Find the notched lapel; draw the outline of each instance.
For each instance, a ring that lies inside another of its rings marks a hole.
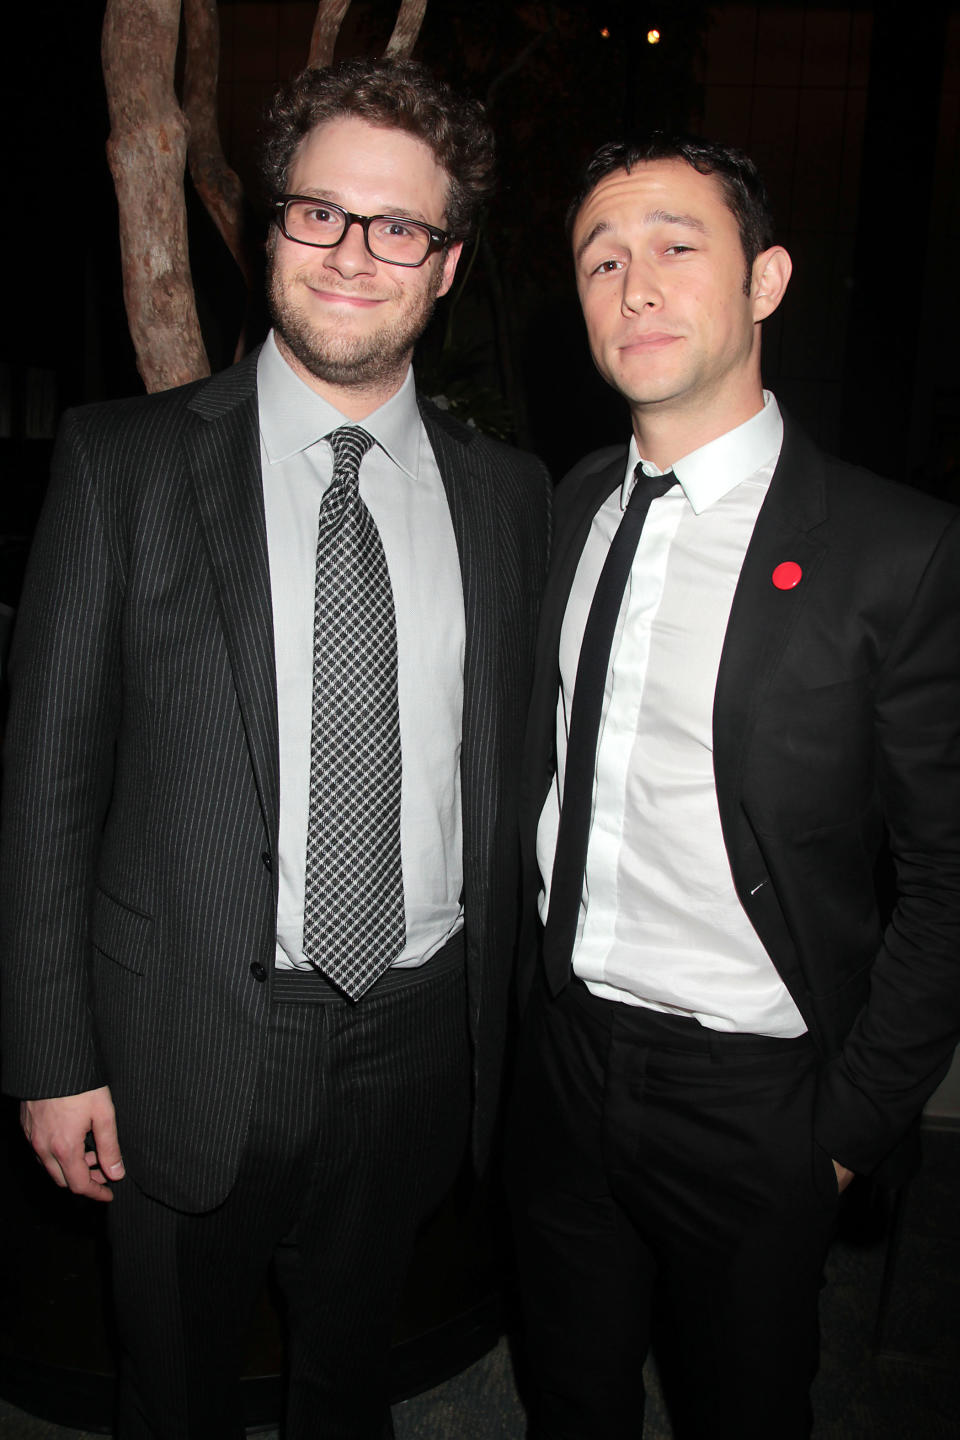
[[[543,605],[544,620],[538,641],[538,662],[552,655],[555,669],[558,663],[559,638],[570,592],[581,556],[595,515],[609,495],[622,484],[626,452],[622,446],[613,451],[604,451],[598,458],[598,465],[577,481],[573,473],[565,483],[576,487],[569,502],[558,506],[556,537],[545,590]]]
[[[497,819],[497,793],[489,778],[500,773],[500,700],[497,658],[500,619],[498,521],[498,510],[494,474],[462,432],[446,423],[443,414],[423,405],[422,412],[446,493],[459,557],[465,612],[465,654],[461,764],[464,878],[466,891],[476,897],[483,888]]]
[[[728,815],[738,801],[747,748],[760,706],[795,626],[814,593],[826,546],[817,531],[827,517],[825,478],[820,454],[785,416],[782,452],[748,547],[733,600],[718,673],[713,712],[714,769],[721,816]],[[771,578],[776,567],[791,560],[801,567],[801,580],[793,589],[779,590]]]
[[[581,555],[595,515],[605,500],[623,480],[626,448],[619,447],[597,457],[598,464],[578,480],[573,471],[566,483],[574,487],[569,503],[559,512],[555,542],[542,603],[536,646],[532,695],[525,748],[526,757],[523,770],[524,810],[532,806],[538,817],[553,770],[553,739],[560,679],[559,662],[560,637],[568,600]]]
[[[190,408],[202,417],[188,443],[188,457],[200,519],[221,603],[221,616],[229,650],[258,793],[272,847],[276,847],[279,819],[279,775],[276,679],[270,582],[262,488],[256,386],[256,355],[252,355],[235,368],[217,376],[199,391]]]

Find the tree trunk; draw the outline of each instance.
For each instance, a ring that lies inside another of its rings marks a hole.
[[[192,182],[249,286],[250,268],[243,241],[242,187],[238,176],[227,164],[220,142],[217,114],[217,90],[219,59],[219,25],[216,0],[184,0],[186,44],[183,109],[188,129],[187,159]]]
[[[211,373],[198,322],[188,255],[183,179],[187,145],[186,122],[176,100],[173,81],[179,29],[180,0],[107,0],[102,39],[102,59],[111,126],[107,155],[118,198],[125,306],[139,371],[149,392],[165,389]]]
[[[384,53],[386,59],[406,59],[410,57],[418,38],[427,6],[427,0],[402,0],[393,31]]]

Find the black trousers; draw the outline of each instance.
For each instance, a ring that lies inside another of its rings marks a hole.
[[[530,1437],[549,1440],[638,1440],[643,1428],[642,1366],[652,1338],[677,1440],[797,1440],[811,1432],[809,1389],[818,1358],[818,1301],[826,1249],[835,1221],[838,1193],[831,1158],[815,1146],[811,1131],[816,1069],[811,1042],[719,1034],[690,1021],[595,998],[576,981],[555,1001],[535,993],[523,1029],[508,1144],[508,1168],[534,1392]]]
[[[470,1066],[462,933],[420,972],[395,972],[360,1001],[301,1002],[302,984],[276,985],[269,1040],[238,1178],[226,1201],[211,1213],[183,1214],[147,1197],[128,1176],[117,1188],[110,1211],[114,1290],[122,1352],[118,1431],[121,1440],[234,1440],[243,1433],[238,1389],[247,1322],[271,1258],[284,1296],[288,1319],[286,1437],[297,1440],[382,1440],[388,1420],[384,1380],[394,1318],[417,1228],[453,1183],[465,1152],[470,1107]]]

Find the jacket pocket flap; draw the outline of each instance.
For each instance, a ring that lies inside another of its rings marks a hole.
[[[98,887],[94,894],[91,937],[94,948],[124,967],[140,972],[144,969],[153,946],[154,923],[152,917],[132,909]]]

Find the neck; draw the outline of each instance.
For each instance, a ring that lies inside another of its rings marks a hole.
[[[763,409],[763,386],[758,377],[756,382],[732,401],[726,396],[722,405],[711,406],[701,394],[693,404],[659,402],[649,405],[636,403],[631,406],[633,431],[641,457],[666,472],[680,459],[734,429]]]

